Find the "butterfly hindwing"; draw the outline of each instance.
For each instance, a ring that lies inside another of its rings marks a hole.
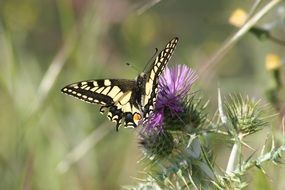
[[[144,109],[143,114],[145,119],[147,119],[149,115],[154,109],[158,88],[158,81],[160,76],[171,57],[178,42],[178,38],[176,37],[171,40],[159,54],[155,59],[149,71],[146,73],[147,77],[145,85],[145,89],[144,106],[143,104]]]

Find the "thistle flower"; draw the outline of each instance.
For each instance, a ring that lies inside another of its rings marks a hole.
[[[192,69],[185,65],[178,65],[171,68],[167,67],[163,73],[159,80],[158,87],[158,93],[156,105],[156,109],[145,125],[146,129],[151,129],[159,127],[161,128],[165,120],[166,114],[170,112],[170,116],[175,117],[180,113],[184,112],[183,101],[188,94],[193,84],[196,80],[197,76],[196,72],[192,70]]]
[[[192,70],[192,69],[185,65],[177,65],[176,67],[170,68],[166,68],[162,76],[160,77],[159,82],[159,89],[156,107],[158,110],[163,109],[168,109],[170,110],[172,114],[178,113],[182,111],[181,102],[182,102],[184,97],[187,96],[189,91],[190,91],[191,87],[198,77],[195,71]]]
[[[164,72],[161,76],[159,80],[158,87],[158,93],[155,110],[151,115],[147,121],[143,124],[143,128],[140,134],[140,140],[139,144],[142,145],[147,156],[150,157],[156,156],[160,158],[165,156],[171,153],[174,147],[174,139],[172,135],[165,127],[166,123],[169,124],[175,128],[177,124],[181,124],[181,116],[184,115],[187,110],[183,101],[188,102],[186,98],[188,95],[191,87],[197,78],[196,73],[186,65],[178,65],[170,69],[167,67]]]

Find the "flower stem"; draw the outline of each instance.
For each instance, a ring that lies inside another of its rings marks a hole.
[[[226,174],[231,174],[234,170],[235,163],[237,156],[238,151],[239,143],[235,142],[235,144],[233,146],[229,159],[226,170]]]
[[[246,163],[240,168],[239,168],[232,173],[244,173],[249,169],[253,167],[260,166],[264,163],[268,161],[272,161],[273,163],[277,163],[277,158],[281,157],[281,154],[285,152],[285,145],[283,145],[279,147],[278,148],[271,151],[263,155],[262,155],[256,159]]]
[[[230,174],[234,172],[235,168],[235,163],[238,155],[241,139],[242,141],[242,135],[239,135],[232,148],[232,149],[229,159],[226,170],[226,174]]]

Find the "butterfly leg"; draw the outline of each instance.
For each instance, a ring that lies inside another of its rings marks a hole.
[[[118,123],[117,121],[116,128],[117,133],[118,132],[120,125],[119,121]]]

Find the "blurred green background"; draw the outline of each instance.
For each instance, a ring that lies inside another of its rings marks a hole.
[[[0,0],[0,178],[0,189],[96,189],[109,190],[118,189],[124,185],[135,184],[144,166],[137,163],[142,154],[137,143],[137,135],[134,130],[123,129],[116,133],[113,123],[107,121],[106,117],[99,114],[99,106],[90,105],[61,94],[60,89],[66,84],[87,79],[112,78],[135,78],[155,52],[155,48],[161,49],[172,37],[178,36],[181,40],[170,64],[186,64],[198,70],[219,49],[221,45],[236,29],[228,23],[228,18],[235,9],[244,8],[247,12],[255,1],[201,0],[182,0],[178,1],[168,0],[159,1],[143,0],[55,0],[42,1],[34,0]],[[266,100],[265,91],[273,84],[273,80],[265,68],[265,56],[269,53],[284,54],[284,46],[277,45],[269,41],[261,41],[251,34],[246,34],[221,61],[205,73],[201,73],[200,79],[195,89],[201,91],[207,99],[211,100],[209,114],[213,114],[217,107],[217,88],[221,87],[223,93],[238,92]],[[265,189],[283,189],[282,171],[269,173],[269,178],[257,171],[251,179]],[[284,38],[284,24],[276,24],[280,10],[284,11],[284,4],[272,10],[259,24],[264,25],[274,24],[274,34]],[[229,147],[223,147],[218,154],[219,167],[224,167],[229,154]],[[260,133],[257,138],[265,138],[266,134]],[[254,139],[249,142],[261,147]],[[126,66],[127,62],[139,70]],[[276,183],[273,187],[271,179]]]

